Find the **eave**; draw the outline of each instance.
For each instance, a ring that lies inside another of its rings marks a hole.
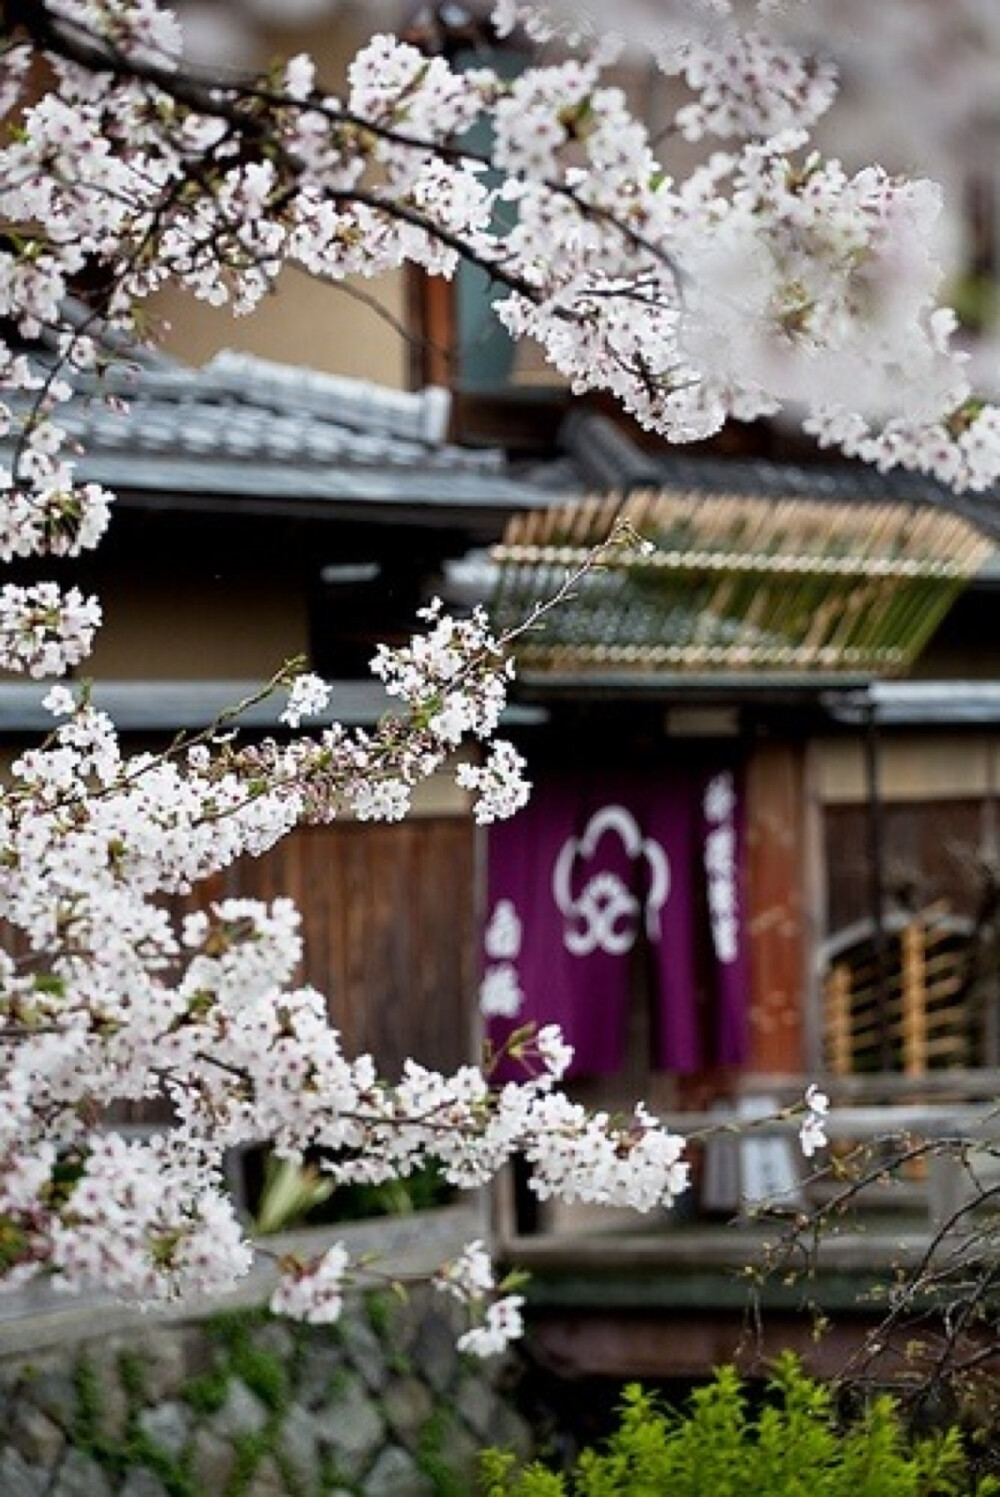
[[[119,731],[135,735],[201,731],[217,721],[230,728],[232,711],[241,703],[250,703],[239,714],[239,727],[251,733],[288,733],[280,717],[287,697],[278,691],[260,701],[260,682],[237,679],[152,680],[101,681],[92,688],[91,699],[96,708],[106,711]],[[303,731],[318,730],[332,719],[348,727],[372,727],[388,714],[397,714],[402,710],[398,701],[388,696],[377,680],[332,680],[329,711],[321,718],[306,720]],[[30,735],[51,732],[55,720],[41,702],[51,683],[0,681],[0,736]],[[511,705],[503,715],[504,726],[529,726],[544,721],[547,713],[541,707]]]

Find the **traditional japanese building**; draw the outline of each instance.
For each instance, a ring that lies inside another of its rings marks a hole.
[[[1000,1051],[1000,973],[995,954],[1000,632],[995,604],[995,524],[987,501],[964,503],[919,480],[890,480],[854,465],[678,453],[648,443],[602,409],[515,391],[464,406],[464,423],[511,432],[510,447],[453,442],[456,401],[436,387],[410,393],[240,355],[222,355],[198,371],[143,353],[94,386],[82,380],[64,422],[82,449],[79,472],[119,494],[110,535],[94,556],[72,566],[73,581],[100,594],[107,619],[92,662],[96,696],[133,744],[162,742],[246,698],[286,658],[301,655],[334,683],[333,713],[348,723],[371,724],[390,706],[365,669],[378,641],[406,638],[419,605],[439,593],[455,608],[486,600],[502,628],[524,621],[623,521],[637,541],[614,551],[518,642],[519,682],[505,727],[527,755],[536,792],[527,810],[507,825],[477,832],[452,782],[430,783],[402,826],[336,825],[296,832],[265,859],[236,864],[205,893],[292,894],[305,913],[307,979],[325,991],[348,1048],[371,1051],[391,1075],[409,1053],[434,1066],[456,1066],[524,1021],[561,1022],[576,1051],[571,1085],[581,1098],[614,1109],[642,1099],[690,1127],[712,1110],[759,1111],[800,1093],[807,1077],[833,1078],[838,1101],[977,1096]],[[695,1187],[673,1216],[653,1220],[536,1206],[513,1179],[497,1195],[498,1248],[534,1271],[540,1347],[579,1366],[625,1364],[653,1308],[667,1330],[647,1359],[660,1371],[688,1371],[733,1337],[746,1294],[722,1286],[753,1242],[718,1228],[749,1198],[799,1189],[787,1142],[768,1138],[696,1154]],[[0,730],[11,746],[45,730],[41,686],[0,684]],[[872,1238],[828,1278],[833,1298],[856,1298]],[[250,708],[244,732],[280,733],[275,703]],[[788,1291],[788,1324],[805,1325]]]

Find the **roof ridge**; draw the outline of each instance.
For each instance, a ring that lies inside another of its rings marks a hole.
[[[429,386],[417,391],[402,390],[370,380],[273,360],[240,350],[220,350],[199,372],[199,383],[259,405],[288,406],[351,427],[406,436],[432,446],[445,445],[451,409],[451,393],[442,387]]]

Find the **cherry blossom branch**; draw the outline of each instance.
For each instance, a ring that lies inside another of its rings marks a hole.
[[[980,488],[1000,472],[1000,412],[973,400],[936,299],[942,272],[930,243],[939,194],[875,168],[853,174],[810,150],[807,133],[831,99],[831,77],[759,35],[714,50],[689,38],[678,65],[694,96],[676,115],[678,134],[728,140],[682,183],[669,180],[644,127],[592,55],[568,53],[503,82],[482,69],[465,76],[388,38],[374,38],[352,65],[346,104],[319,97],[309,61],[293,58],[271,84],[215,89],[180,66],[179,34],[153,0],[7,0],[2,17],[18,38],[0,77],[0,106],[12,124],[0,149],[0,216],[11,228],[0,257],[0,314],[20,341],[0,344],[1,421],[15,433],[17,474],[2,475],[0,554],[7,558],[96,543],[109,495],[78,483],[54,414],[74,393],[65,373],[126,354],[149,299],[170,281],[210,303],[252,311],[286,263],[332,281],[413,264],[449,276],[461,256],[482,267],[504,292],[497,314],[514,337],[534,336],[575,390],[607,389],[639,420],[673,441],[708,435],[731,416],[749,420],[793,403],[819,437],[885,466],[901,462]],[[343,813],[392,821],[406,812],[412,789],[462,742],[491,746],[455,772],[482,822],[516,811],[528,791],[519,755],[494,737],[510,681],[507,650],[569,596],[586,567],[614,563],[601,551],[514,629],[496,638],[484,613],[450,620],[434,602],[409,647],[376,656],[376,672],[404,710],[367,733],[332,725],[300,737],[300,719],[326,712],[325,684],[305,674],[290,685],[286,742],[224,743],[229,717],[160,751],[125,757],[108,717],[60,687],[45,700],[60,721],[49,742],[20,754],[0,799],[0,919],[19,955],[0,952],[0,1267],[7,1284],[47,1272],[76,1290],[93,1284],[150,1300],[210,1291],[245,1273],[252,1252],[223,1185],[225,1151],[264,1138],[286,1157],[321,1151],[338,1178],[396,1178],[434,1157],[457,1186],[478,1187],[516,1153],[527,1159],[537,1195],[650,1208],[671,1203],[689,1184],[684,1141],[640,1104],[630,1116],[592,1115],[558,1088],[570,1055],[556,1030],[539,1031],[523,1085],[493,1088],[489,1064],[444,1076],[410,1061],[391,1085],[367,1057],[345,1057],[321,994],[296,984],[302,934],[292,905],[229,899],[173,920],[161,900],[272,846],[294,826]],[[52,675],[83,660],[98,620],[96,602],[45,585],[0,591],[0,663]],[[337,1255],[320,1266],[290,1266],[277,1304],[320,1320],[337,1314],[344,1268]],[[101,1127],[113,1102],[167,1101],[175,1126],[149,1139],[124,1138]],[[519,1306],[492,1286],[470,1350],[495,1348],[519,1322]],[[796,1122],[806,1156],[824,1145],[828,1100],[813,1087],[780,1121]],[[495,185],[460,139],[481,115],[493,124]],[[82,276],[97,280],[101,327],[75,321],[66,298]],[[43,333],[54,341],[55,372],[32,361]],[[473,1255],[461,1283],[483,1285],[487,1274]]]

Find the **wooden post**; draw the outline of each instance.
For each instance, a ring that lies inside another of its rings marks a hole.
[[[873,950],[875,966],[875,990],[878,1021],[879,1068],[886,1073],[892,1069],[891,1000],[889,985],[889,960],[884,908],[885,892],[885,838],[883,808],[881,794],[879,736],[874,702],[869,700],[864,739],[867,794],[867,819],[869,874],[869,893],[873,926]]]
[[[457,343],[457,336],[453,287],[451,282],[412,267],[406,276],[406,296],[409,324],[416,333],[409,346],[409,387],[419,390],[428,385],[439,385],[450,389],[454,376],[453,356]]]
[[[794,743],[766,742],[758,745],[749,766],[747,792],[747,908],[751,973],[749,1070],[760,1073],[801,1075],[805,1066],[804,996],[806,992],[807,940],[805,902],[807,871],[804,865],[805,775],[804,748]]]

